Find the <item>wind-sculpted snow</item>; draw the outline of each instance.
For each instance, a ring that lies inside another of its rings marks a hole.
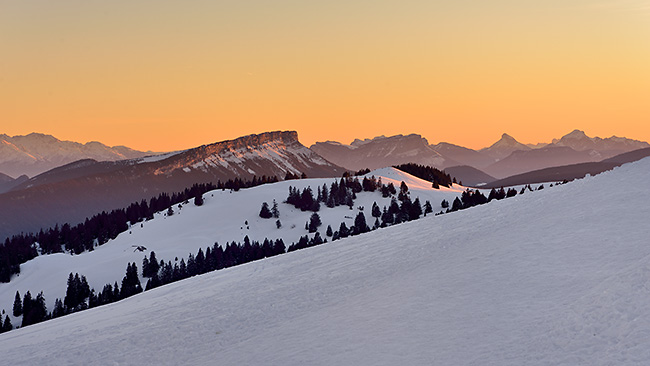
[[[133,365],[150,364],[173,365],[516,365],[646,365],[650,357],[650,286],[649,205],[650,158],[586,179],[449,214],[435,216],[173,283],[118,302],[0,335],[0,352],[7,363],[14,365]],[[196,234],[188,227],[186,237]]]

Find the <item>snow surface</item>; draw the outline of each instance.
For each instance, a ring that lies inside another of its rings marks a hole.
[[[645,365],[650,359],[650,248],[649,203],[650,158],[593,177],[442,216],[434,216],[311,248],[191,278],[136,295],[123,301],[16,330],[0,335],[1,362],[14,365],[133,365],[150,364],[173,365],[541,365]],[[188,208],[177,217],[203,217],[210,207]],[[177,238],[202,235],[191,226]],[[155,220],[145,225],[171,224],[173,218]],[[239,206],[232,206],[233,215],[238,215]]]
[[[316,179],[292,180],[245,189],[236,192],[217,190],[204,194],[205,205],[198,207],[191,203],[173,206],[175,214],[166,218],[166,211],[156,214],[154,220],[133,225],[130,230],[90,252],[74,255],[62,253],[40,256],[21,265],[21,273],[13,278],[10,283],[0,283],[0,309],[11,310],[17,290],[22,297],[28,289],[33,297],[43,290],[48,310],[53,309],[56,298],[64,298],[69,273],[78,273],[86,276],[90,287],[99,292],[107,284],[120,283],[125,274],[128,263],[135,262],[141,272],[143,257],[154,250],[158,260],[172,261],[186,259],[190,253],[196,255],[199,248],[212,247],[215,242],[225,246],[230,241],[242,242],[245,236],[261,242],[266,238],[273,239],[282,238],[287,247],[309,233],[304,227],[313,212],[303,212],[291,205],[282,203],[287,197],[289,185],[301,189],[310,185],[316,197],[318,187],[340,180],[333,178]],[[465,189],[460,186],[438,190],[431,188],[431,183],[392,168],[385,168],[368,174],[382,177],[383,184],[393,183],[398,191],[402,180],[410,188],[412,199],[419,197],[422,205],[429,199],[436,213],[440,211],[443,198],[450,202]],[[372,227],[374,219],[371,215],[372,203],[376,202],[381,207],[390,205],[390,198],[383,198],[379,192],[360,192],[353,211],[343,205],[331,209],[322,204],[319,213],[323,224],[319,229],[322,238],[326,238],[325,233],[328,223],[335,232],[343,221],[350,228],[361,206],[368,225]],[[278,204],[282,228],[277,229],[275,219],[261,219],[259,214],[262,203],[267,202],[271,208],[274,198]],[[136,251],[135,246],[143,246],[148,249],[144,252]],[[19,326],[21,318],[12,318],[12,323]],[[142,287],[146,285],[146,279],[141,277]]]

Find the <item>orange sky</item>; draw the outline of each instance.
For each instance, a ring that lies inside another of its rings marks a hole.
[[[80,0],[0,0],[0,132],[11,135],[41,132],[80,142],[95,140],[111,145],[126,145],[140,150],[168,151],[271,130],[297,130],[304,145],[323,140],[351,141],[354,137],[418,133],[433,143],[446,141],[478,149],[493,143],[505,131],[522,142],[547,142],[578,128],[593,136],[608,137],[615,134],[650,142],[650,0],[544,0],[440,1],[436,0],[224,1],[115,0],[108,2]]]

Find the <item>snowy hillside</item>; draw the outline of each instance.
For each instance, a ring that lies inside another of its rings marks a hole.
[[[64,297],[69,273],[78,273],[87,277],[90,287],[99,292],[106,284],[122,281],[128,263],[135,262],[141,271],[143,257],[154,251],[158,260],[175,262],[217,242],[222,245],[232,241],[241,242],[245,236],[257,241],[282,238],[287,246],[308,234],[305,225],[312,213],[303,212],[291,205],[282,203],[287,198],[289,185],[301,189],[310,186],[314,193],[325,184],[329,185],[339,179],[331,178],[284,181],[235,192],[218,190],[204,194],[204,206],[197,207],[191,201],[180,208],[174,206],[175,214],[169,217],[164,213],[157,214],[154,220],[135,225],[131,229],[93,251],[74,256],[62,253],[40,256],[22,265],[20,274],[9,283],[0,283],[0,309],[11,310],[16,290],[22,295],[29,290],[34,296],[43,290],[49,311],[53,309],[55,299]],[[440,190],[431,189],[431,183],[392,168],[384,168],[368,174],[381,177],[384,184],[393,183],[398,189],[403,180],[408,186],[412,200],[419,196],[423,205],[429,199],[436,213],[441,211],[440,203],[444,199],[450,202],[463,191],[460,185],[453,189],[444,187]],[[381,207],[390,205],[390,198],[383,198],[379,192],[360,192],[353,211],[346,206],[328,208],[324,204],[319,212],[323,224],[318,230],[323,238],[328,224],[336,231],[343,221],[348,227],[352,226],[355,217],[362,207],[368,225],[372,227],[374,220],[370,212],[374,201]],[[281,228],[276,227],[276,219],[263,219],[258,216],[263,202],[272,203],[274,199],[279,205]],[[142,252],[135,250],[135,246],[144,246],[147,250]],[[147,279],[141,278],[141,282],[144,287]],[[17,320],[12,320],[18,326]]]
[[[0,335],[1,360],[13,365],[95,364],[100,365],[184,364],[201,365],[645,365],[650,358],[650,286],[649,205],[650,158],[590,178],[445,215],[433,216],[331,243],[199,276],[139,294],[120,302],[63,317]],[[161,258],[173,253],[163,254],[162,242],[184,245],[212,238],[227,216],[208,217],[218,199],[207,196],[205,207],[184,207],[179,215],[146,223],[141,230],[156,234],[148,245],[161,245]],[[280,184],[251,189],[245,204],[224,209],[238,226],[250,203],[250,211],[259,206],[256,195],[263,189],[276,190],[280,200],[287,189]],[[112,246],[127,253],[140,234],[135,227],[128,240],[122,235]],[[223,231],[223,238],[244,234],[240,226]],[[182,225],[198,220],[213,220],[201,229]],[[267,222],[250,222],[262,229]],[[108,245],[94,252],[114,250]]]

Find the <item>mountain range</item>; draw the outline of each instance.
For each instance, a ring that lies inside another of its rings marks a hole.
[[[110,147],[95,141],[84,144],[70,141],[62,141],[50,135],[34,133],[23,136],[9,136],[5,134],[0,134],[0,172],[4,174],[15,178],[24,175],[31,177],[62,165],[83,159],[92,159],[100,161],[113,161],[136,158],[158,154],[150,151],[145,152],[134,150],[124,146],[116,146]]]
[[[0,238],[21,232],[33,232],[43,228],[65,223],[75,224],[96,213],[124,207],[131,203],[150,198],[164,192],[168,193],[180,191],[196,183],[221,182],[233,179],[251,180],[255,175],[258,179],[262,176],[284,178],[287,173],[298,175],[305,174],[311,177],[340,177],[345,170],[328,162],[300,143],[296,132],[278,132],[246,136],[233,140],[219,142],[179,152],[148,157],[114,161],[81,160],[58,167],[27,180],[0,195]]]
[[[548,144],[530,147],[505,134],[494,144],[484,149],[476,150],[444,142],[433,145],[420,135],[401,135],[353,141],[350,145],[330,141],[314,143],[309,149],[300,143],[296,132],[269,132],[211,144],[182,151],[142,157],[145,153],[122,147],[110,148],[98,143],[81,144],[61,141],[51,136],[35,134],[10,138],[2,134],[4,149],[10,147],[11,154],[0,155],[0,161],[11,161],[10,156],[31,156],[31,164],[25,165],[30,169],[44,162],[51,164],[58,159],[72,159],[75,154],[92,150],[98,159],[84,158],[58,166],[29,179],[25,174],[15,179],[3,173],[0,177],[0,238],[23,232],[30,232],[64,223],[74,224],[100,212],[124,207],[133,202],[185,189],[195,183],[207,183],[239,178],[245,180],[263,176],[284,178],[287,173],[312,177],[336,177],[347,170],[374,169],[404,163],[415,163],[442,168],[466,186],[509,183],[526,184],[542,181],[571,179],[606,170],[616,165],[609,162],[597,163],[618,153],[633,151],[650,146],[645,142],[616,137],[606,138],[591,138],[577,130]],[[130,154],[137,156],[129,159],[114,160]],[[593,163],[587,167],[578,164]]]
[[[458,166],[466,166],[481,170],[481,174],[469,169],[454,169],[457,178],[467,184],[490,183],[479,179],[501,178],[550,167],[587,162],[597,162],[630,151],[650,147],[649,143],[615,136],[609,138],[589,137],[582,131],[575,130],[570,133],[548,144],[528,145],[519,142],[511,136],[504,133],[500,139],[490,146],[479,150],[475,150],[444,142],[433,145],[420,135],[399,135],[390,137],[380,136],[373,139],[357,140],[348,145],[332,141],[314,143],[310,148],[329,161],[346,168],[354,170],[379,167],[410,162],[432,166],[442,169],[454,168]],[[468,176],[463,176],[463,172],[467,172]]]

